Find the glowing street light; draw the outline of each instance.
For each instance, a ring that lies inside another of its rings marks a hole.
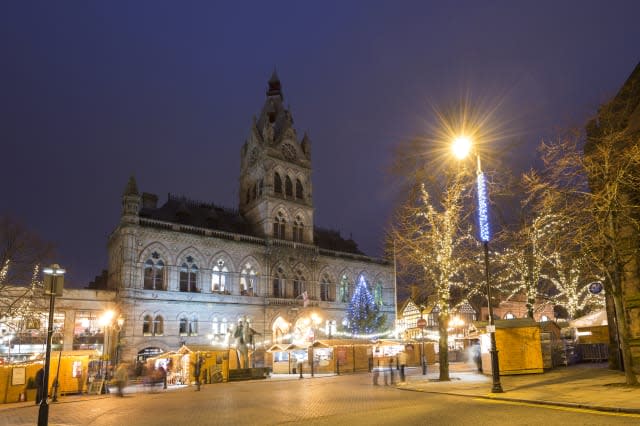
[[[38,426],[48,426],[49,405],[47,401],[48,395],[48,390],[49,372],[51,360],[51,351],[53,331],[53,326],[55,302],[55,296],[62,296],[64,284],[64,275],[66,271],[57,264],[54,264],[43,269],[44,277],[44,289],[45,295],[50,295],[50,300],[47,337],[45,359],[44,372],[40,389],[44,389],[44,394],[40,403],[38,415]]]
[[[500,381],[499,362],[495,336],[495,325],[493,317],[493,312],[491,300],[491,287],[489,273],[489,267],[488,244],[490,240],[490,232],[488,212],[488,200],[486,180],[484,173],[482,172],[480,158],[479,154],[476,151],[477,167],[477,178],[478,220],[480,241],[483,242],[485,270],[485,276],[487,291],[489,322],[487,329],[490,335],[491,345],[490,349],[492,370],[492,393],[503,393]],[[454,155],[459,159],[463,159],[471,153],[473,143],[470,138],[465,136],[459,136],[453,142],[451,148]]]

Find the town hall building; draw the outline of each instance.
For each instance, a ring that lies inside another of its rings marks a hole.
[[[122,196],[122,212],[120,221],[108,240],[108,287],[117,293],[116,308],[124,320],[119,336],[118,358],[131,361],[135,356],[178,349],[181,345],[230,345],[233,332],[239,321],[246,322],[256,332],[254,346],[264,348],[276,343],[308,342],[338,337],[347,325],[347,307],[356,284],[363,278],[391,330],[396,316],[393,267],[388,261],[363,255],[352,240],[342,238],[338,232],[314,226],[311,143],[307,133],[299,138],[294,128],[291,112],[285,108],[280,80],[274,72],[268,83],[265,102],[257,118],[253,119],[247,140],[240,148],[239,204],[237,210],[173,194],[160,204],[157,195],[139,191],[135,179],[131,177]]]

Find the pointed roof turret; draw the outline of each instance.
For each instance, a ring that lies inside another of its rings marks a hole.
[[[268,97],[275,96],[279,96],[282,101],[283,97],[281,87],[281,83],[279,78],[275,69],[274,70],[271,77],[268,82],[268,89],[266,93]]]
[[[123,196],[130,195],[139,195],[137,187],[136,181],[133,175],[129,177],[129,179],[125,189],[123,193]]]

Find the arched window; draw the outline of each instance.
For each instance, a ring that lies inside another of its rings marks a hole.
[[[143,329],[142,331],[144,336],[151,336],[153,332],[152,324],[153,322],[151,315],[145,315],[143,321]]]
[[[252,199],[256,199],[257,197],[257,183],[254,183],[252,190]]]
[[[348,301],[348,279],[346,275],[343,275],[340,282],[338,292],[338,301],[342,303],[347,303]]]
[[[296,199],[302,200],[304,198],[303,195],[304,195],[303,188],[301,181],[298,179],[296,179]]]
[[[255,291],[256,277],[256,272],[254,268],[251,263],[246,263],[241,271],[240,280],[240,289],[241,295],[246,295],[253,296]]]
[[[183,263],[180,270],[180,292],[198,292],[197,283],[197,279],[198,267],[193,262],[193,258],[190,256],[187,257],[187,262]]]
[[[303,224],[302,219],[300,215],[298,215],[295,220],[293,224],[292,230],[293,236],[293,241],[303,242]]]
[[[284,272],[282,268],[278,268],[273,279],[273,283],[272,294],[273,297],[284,297],[284,286],[285,282],[284,277]]]
[[[306,281],[301,270],[297,270],[293,281],[293,298],[303,297],[302,296],[305,291],[305,281]]]
[[[382,298],[383,293],[383,289],[382,285],[379,281],[375,286],[374,291],[374,300],[376,304],[376,305],[381,306],[383,305],[383,296]]]
[[[198,322],[197,318],[194,314],[189,321],[188,335],[191,336],[197,336],[198,330]]]
[[[279,211],[275,219],[274,218],[273,231],[273,237],[279,239],[285,239],[285,227],[286,221],[284,215],[282,211]]]
[[[182,316],[179,320],[179,335],[182,336],[187,336],[188,334],[189,326],[189,322],[186,316]]]
[[[335,334],[337,330],[337,321],[335,320],[327,320],[325,326],[325,333],[328,337],[330,340],[334,334],[335,336]]]
[[[164,290],[164,265],[163,261],[156,258],[159,256],[155,251],[152,255],[153,259],[149,259],[145,262],[144,267],[144,289],[149,290]]]
[[[258,193],[259,196],[261,196],[263,195],[264,185],[264,180],[261,178],[259,182]]]
[[[220,326],[220,334],[226,335],[228,332],[228,326],[227,319],[225,318],[223,318],[221,323]]]
[[[276,172],[274,175],[274,192],[277,194],[282,194],[282,181],[280,175]]]
[[[287,197],[293,197],[293,185],[291,180],[288,175],[285,178],[285,193]]]
[[[220,332],[220,324],[217,318],[215,316],[212,320],[212,335],[215,336],[219,334]]]
[[[216,264],[213,268],[212,273],[212,292],[226,292],[226,277],[228,273],[228,269],[225,264],[224,260],[219,259]]]
[[[162,316],[158,315],[156,315],[153,322],[153,335],[156,336],[162,336],[164,331],[164,325]]]
[[[322,301],[331,301],[330,288],[331,283],[328,274],[324,273],[321,279],[320,286],[320,297]]]
[[[509,312],[504,315],[504,319],[514,319],[516,318],[514,314],[510,312]]]

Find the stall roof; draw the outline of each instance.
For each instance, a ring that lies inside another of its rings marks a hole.
[[[601,309],[601,310],[593,312],[589,314],[571,321],[569,322],[569,326],[574,328],[578,328],[600,326],[604,326],[608,325],[607,314],[605,309]]]
[[[275,352],[286,351],[286,349],[288,345],[286,344],[273,344],[273,345],[265,351],[270,352]]]

